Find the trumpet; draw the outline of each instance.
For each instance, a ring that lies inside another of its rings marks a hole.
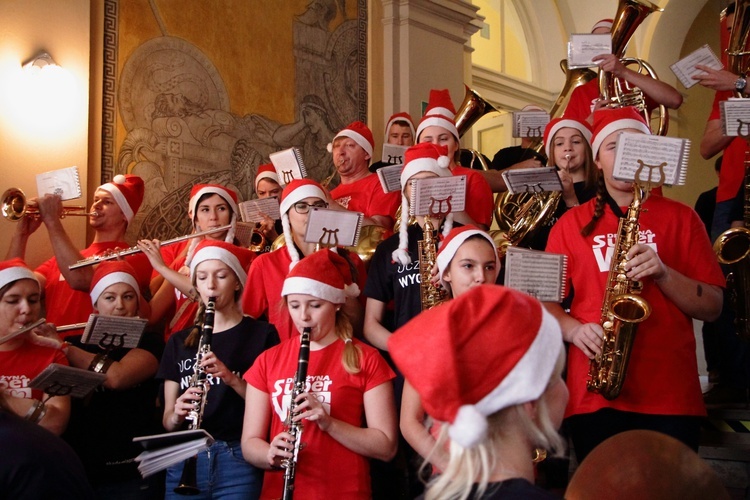
[[[142,250],[136,246],[134,246],[120,251],[107,254],[96,255],[80,260],[68,267],[71,271],[79,268],[98,264],[105,261],[112,260],[122,257],[142,252]],[[164,246],[194,238],[229,230],[232,226],[231,224],[192,234],[182,236],[161,242],[160,245]]]
[[[17,222],[25,216],[36,218],[40,216],[38,208],[28,205],[25,194],[19,188],[10,188],[5,191],[2,196],[2,213],[4,218],[12,222]],[[60,218],[64,218],[68,216],[97,216],[98,212],[87,212],[86,207],[80,206],[64,206]]]

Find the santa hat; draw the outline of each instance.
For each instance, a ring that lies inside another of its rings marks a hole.
[[[537,105],[531,104],[524,106],[521,110],[522,112],[531,111],[537,111],[543,112],[547,111],[545,110],[541,107]]]
[[[255,179],[254,186],[256,193],[258,189],[258,183],[264,179],[268,179],[278,184],[280,184],[278,175],[274,166],[274,164],[267,164],[259,165]]]
[[[449,167],[450,161],[447,155],[448,151],[446,147],[430,143],[420,143],[408,148],[404,155],[404,165],[401,175],[402,196],[401,205],[401,217],[399,231],[399,246],[392,254],[392,258],[403,265],[409,264],[411,259],[408,253],[408,231],[409,205],[405,195],[405,188],[410,178],[421,172],[431,172],[441,177],[448,177],[452,175]],[[443,234],[447,235],[452,228],[453,214],[449,212],[444,225]]]
[[[202,262],[209,260],[219,260],[231,268],[236,275],[242,286],[244,287],[247,277],[247,270],[255,256],[253,252],[248,249],[243,248],[230,243],[219,241],[205,239],[198,244],[190,264],[190,270],[191,282],[195,283],[195,271],[197,266]]]
[[[366,124],[360,121],[355,121],[337,133],[331,143],[329,143],[327,148],[329,152],[332,152],[333,144],[339,137],[348,137],[355,141],[359,146],[363,148],[368,155],[372,158],[374,146],[374,141],[372,132]]]
[[[130,285],[138,296],[139,302],[141,298],[140,291],[135,269],[127,262],[123,260],[112,260],[103,262],[96,267],[91,283],[90,294],[92,306],[96,307],[96,302],[104,291],[110,286],[119,283],[124,283]]]
[[[358,285],[353,282],[349,263],[334,250],[324,249],[313,253],[302,260],[289,273],[284,282],[281,296],[284,297],[291,294],[305,294],[337,304],[344,304],[349,297],[357,297],[360,292]]]
[[[420,395],[426,413],[436,419],[450,424],[449,435],[455,443],[465,448],[472,448],[487,436],[487,417],[505,408],[536,400],[544,393],[563,348],[561,331],[558,323],[539,301],[521,292],[498,285],[481,285],[442,305],[422,313],[397,330],[388,340],[388,351],[399,369]]]
[[[619,130],[628,129],[635,129],[641,131],[642,133],[650,135],[651,131],[641,114],[632,105],[614,109],[605,108],[599,109],[594,113],[593,132],[591,142],[592,152],[593,158],[597,158],[599,149],[606,137]]]
[[[438,270],[438,277],[444,288],[446,284],[443,280],[443,274],[454,257],[460,246],[469,238],[473,236],[478,235],[485,239],[493,249],[496,249],[495,243],[488,233],[472,225],[466,225],[456,228],[452,228],[441,244],[440,248],[437,254],[436,263]],[[500,260],[496,250],[495,253],[495,262],[496,268],[499,272],[500,266]]]
[[[417,142],[421,134],[424,129],[431,126],[438,126],[450,131],[458,140],[459,134],[456,127],[455,118],[456,111],[451,99],[448,89],[438,90],[434,89],[430,91],[429,102],[424,114],[417,128],[416,135]]]
[[[587,142],[591,143],[592,132],[590,127],[587,123],[571,118],[557,118],[550,121],[545,128],[543,139],[545,146],[545,151],[547,158],[551,158],[551,150],[552,142],[556,133],[563,128],[573,128],[578,130],[586,140]]]
[[[23,279],[31,279],[38,283],[38,281],[34,273],[21,258],[14,258],[12,259],[0,262],[0,289],[13,282]]]
[[[415,129],[412,117],[408,113],[404,112],[400,112],[392,115],[388,120],[385,129],[386,143],[391,126],[395,123],[400,122],[405,122],[409,127],[413,137],[416,137]]]
[[[192,187],[189,202],[189,213],[192,217],[191,222],[194,230],[198,228],[195,225],[197,208],[200,198],[207,194],[214,194],[218,195],[229,205],[232,210],[232,216],[230,221],[231,227],[227,232],[225,239],[226,242],[231,243],[234,241],[238,210],[238,198],[236,192],[224,186],[215,184],[197,184]],[[193,237],[189,245],[186,260],[186,265],[190,266],[196,247],[200,240]]]
[[[608,19],[604,19],[600,20],[594,24],[591,30],[591,33],[594,33],[597,29],[602,28],[606,28],[610,31],[611,31],[613,24],[613,19],[606,18]]]
[[[142,179],[138,176],[130,174],[124,175],[116,175],[112,182],[106,183],[97,188],[109,192],[125,216],[128,222],[131,222],[141,205],[144,197],[144,184]]]
[[[280,205],[280,210],[285,242],[285,246],[291,259],[290,269],[294,267],[296,263],[300,261],[300,257],[295,247],[291,229],[289,221],[288,212],[294,204],[304,199],[312,197],[320,199],[327,202],[327,196],[321,185],[315,180],[306,178],[302,179],[295,179],[285,186],[281,196]]]

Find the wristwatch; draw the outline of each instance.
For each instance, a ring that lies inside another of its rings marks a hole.
[[[741,76],[735,81],[735,88],[736,92],[741,93],[744,91],[747,85],[747,81],[745,77]]]

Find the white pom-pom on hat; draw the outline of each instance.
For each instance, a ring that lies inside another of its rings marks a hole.
[[[113,178],[113,181],[115,184],[124,185],[126,181],[126,177],[120,173]]]
[[[488,426],[486,417],[477,409],[475,405],[464,405],[459,408],[454,421],[449,428],[449,435],[453,441],[465,448],[472,448],[477,444],[486,436]]]

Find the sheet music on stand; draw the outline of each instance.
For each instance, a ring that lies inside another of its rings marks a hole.
[[[567,255],[558,254],[510,246],[506,252],[504,285],[523,292],[541,301],[554,302],[562,302],[566,295],[567,273]]]
[[[746,137],[750,136],[750,99],[746,98],[731,98],[719,103],[720,113],[720,118],[724,135],[730,137]]]
[[[133,438],[133,442],[141,444],[145,451],[139,454],[134,461],[139,462],[138,469],[144,478],[178,463],[182,462],[211,446],[216,441],[205,429],[195,429]]]
[[[236,224],[235,233],[235,237],[239,242],[242,247],[247,248],[253,243],[254,232],[257,226],[257,224],[253,222],[246,222],[238,221]]]
[[[86,370],[54,363],[52,363],[46,368],[29,383],[32,388],[41,390],[51,396],[69,396],[79,398],[83,398],[103,383],[106,379],[106,375]]]
[[[377,174],[384,192],[387,193],[392,192],[401,191],[400,175],[403,169],[403,165],[397,164],[384,167],[377,170]]]
[[[512,131],[512,137],[517,138],[542,138],[546,127],[550,120],[550,114],[543,111],[516,111],[512,113],[513,126]]]
[[[722,63],[707,43],[704,45],[689,54],[685,57],[672,64],[670,68],[675,75],[685,88],[690,88],[699,82],[692,77],[704,72],[694,67],[699,64],[718,70],[724,69]]]
[[[124,348],[131,349],[137,347],[144,331],[148,320],[143,318],[132,317],[110,316],[95,314],[91,314],[84,330],[81,340],[83,344],[95,345],[105,350],[116,348]]]
[[[390,165],[403,165],[404,161],[404,155],[409,146],[403,146],[385,143],[382,148],[382,154],[381,161]]]
[[[639,180],[641,185],[650,182],[652,188],[662,184],[673,186],[685,183],[691,143],[689,139],[626,132],[619,135],[617,139],[613,177],[618,180],[629,182],[635,181],[636,174],[640,169]],[[659,170],[663,170],[664,178],[662,183]]]
[[[532,168],[514,169],[505,169],[501,174],[506,184],[509,194],[516,194],[532,192],[545,192],[562,191],[562,185],[555,167],[543,167],[539,168],[533,167]]]
[[[63,201],[80,198],[82,193],[78,169],[75,165],[61,169],[40,173],[36,175],[37,192],[39,197],[48,194],[52,194],[59,195]]]
[[[281,218],[279,200],[275,197],[267,197],[269,198],[248,200],[240,203],[239,206],[240,215],[243,222],[250,222],[255,223],[262,222],[265,215],[274,220],[278,220]]]
[[[364,214],[360,212],[346,211],[312,207],[309,213],[307,227],[304,238],[306,242],[319,244],[324,247],[351,246],[356,246],[359,240]]]
[[[612,40],[610,34],[594,34],[584,33],[582,34],[571,34],[570,39],[567,45],[567,60],[569,69],[596,67],[597,63],[593,62],[593,57],[604,54],[612,54]]]
[[[421,216],[433,214],[443,214],[459,212],[465,210],[466,199],[467,175],[456,176],[412,179],[411,195],[409,215],[416,216]]]
[[[279,179],[279,183],[282,187],[293,180],[307,177],[307,171],[303,161],[301,153],[298,148],[293,147],[288,149],[272,153],[268,156],[276,171]]]

